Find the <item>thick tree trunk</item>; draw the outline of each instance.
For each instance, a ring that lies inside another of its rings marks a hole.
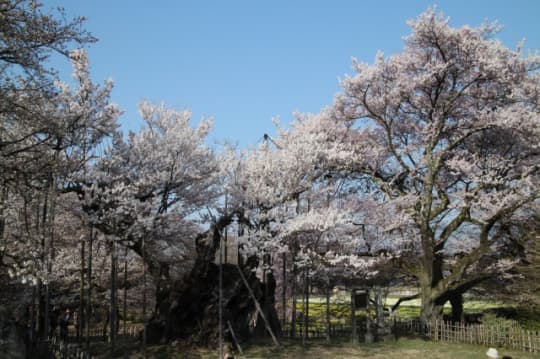
[[[452,312],[451,313],[451,321],[454,322],[463,322],[464,318],[464,306],[463,295],[460,293],[453,293],[450,297],[449,302],[450,300]]]
[[[444,300],[442,300],[440,296],[438,298],[435,294],[432,285],[432,281],[428,286],[424,281],[424,284],[421,280],[421,291],[420,295],[421,301],[421,307],[420,318],[423,324],[428,325],[436,320],[442,319],[443,311]]]
[[[438,297],[434,298],[432,294],[426,295],[422,295],[421,319],[423,323],[427,324],[434,321],[443,319],[443,307],[446,302],[449,301],[451,305],[451,311],[450,320],[453,322],[464,322],[464,308],[463,291],[455,291],[448,290],[441,293],[440,292]]]
[[[190,273],[182,281],[170,282],[161,288],[156,304],[159,309],[150,320],[147,326],[147,341],[153,343],[179,339],[187,343],[217,347],[219,340],[219,267],[214,263],[216,254],[224,227],[230,223],[232,218],[221,218],[203,235],[198,236],[196,240],[197,257]],[[241,341],[254,335],[254,318],[258,317],[254,302],[235,265],[231,264],[222,264],[223,276],[222,317],[223,323],[230,322],[237,339]],[[242,268],[248,284],[260,306],[268,311],[265,315],[274,333],[282,333],[274,305],[275,283],[272,277],[267,279],[266,296],[265,289],[261,282],[251,270],[259,264],[255,258],[248,258]],[[225,330],[225,340],[232,341],[232,336],[229,330]]]
[[[211,263],[204,272],[195,271],[185,282],[173,284],[167,296],[162,297],[160,305],[162,313],[166,310],[166,316],[153,316],[148,326],[148,342],[153,343],[176,339],[183,339],[192,344],[214,346],[218,345],[219,337],[219,269],[217,265]],[[224,324],[229,321],[237,337],[241,341],[251,337],[255,331],[253,319],[258,317],[254,303],[235,266],[231,264],[224,264],[222,268],[223,272],[223,281],[222,316]],[[261,307],[267,309],[265,316],[268,320],[274,332],[279,333],[280,329],[273,303],[266,303],[267,299],[264,295],[264,289],[258,278],[250,270],[244,271],[247,281]],[[266,331],[260,318],[256,322],[256,327],[263,327],[262,332]],[[231,333],[225,332],[226,340],[233,339],[226,337]],[[269,296],[274,296],[272,291]]]
[[[431,323],[436,320],[440,320],[442,318],[443,310],[443,305],[438,303],[434,300],[430,298],[426,298],[422,297],[421,313],[420,318],[423,324],[427,324]]]
[[[442,319],[444,302],[440,293],[436,293],[434,288],[436,288],[439,283],[443,278],[442,266],[443,264],[443,259],[442,255],[436,255],[432,256],[428,256],[424,259],[423,272],[420,277],[421,307],[420,319],[424,324],[428,324],[436,320]]]
[[[421,273],[417,273],[420,284],[420,297],[422,301],[421,318],[422,322],[427,324],[433,321],[442,319],[443,315],[443,305],[449,301],[452,307],[451,320],[454,322],[460,322],[464,320],[463,301],[463,294],[475,286],[491,277],[490,273],[477,273],[467,277],[455,278],[452,283],[452,287],[446,286],[441,282],[443,279],[443,255],[433,255],[432,267],[426,269],[426,265],[423,266]],[[463,270],[462,269],[454,265],[454,270]],[[473,253],[473,255],[478,255],[478,253]]]

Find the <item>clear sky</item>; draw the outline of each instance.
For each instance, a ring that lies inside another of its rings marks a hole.
[[[165,102],[168,106],[192,109],[194,121],[204,116],[213,116],[215,123],[209,142],[229,140],[243,148],[256,143],[265,133],[274,134],[271,117],[280,116],[282,124],[292,122],[294,111],[315,112],[332,103],[333,96],[339,91],[339,78],[351,73],[351,58],[355,57],[364,62],[372,62],[379,49],[389,56],[403,48],[402,37],[410,33],[405,20],[414,18],[433,4],[451,18],[452,26],[479,25],[484,19],[497,20],[506,27],[497,37],[512,49],[521,39],[526,38],[525,49],[540,50],[540,0],[454,0],[450,1],[398,0],[326,0],[223,1],[195,0],[125,0],[42,0],[46,8],[62,6],[69,15],[81,15],[87,18],[86,26],[100,41],[89,48],[93,77],[97,82],[111,77],[116,82],[112,97],[125,112],[121,119],[122,128],[137,130],[142,124],[137,112],[137,103],[144,99],[156,102]]]

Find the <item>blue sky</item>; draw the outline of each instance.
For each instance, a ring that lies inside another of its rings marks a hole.
[[[293,111],[316,112],[328,105],[339,90],[339,79],[351,72],[351,58],[355,57],[364,62],[372,62],[379,49],[389,56],[403,48],[402,37],[410,33],[405,20],[413,18],[435,3],[450,18],[452,26],[479,25],[484,19],[497,20],[506,27],[497,37],[512,49],[524,37],[528,49],[540,49],[540,0],[456,0],[450,1],[396,0],[268,1],[166,0],[156,1],[90,0],[42,0],[46,8],[62,6],[69,15],[81,15],[87,18],[86,27],[100,40],[89,49],[93,77],[97,82],[111,77],[115,83],[112,100],[118,103],[125,112],[121,119],[123,130],[137,130],[143,125],[137,113],[137,103],[142,100],[165,103],[170,107],[191,108],[195,122],[203,116],[214,116],[214,126],[209,143],[227,140],[244,147],[257,143],[265,133],[274,134],[271,117],[280,116],[282,123],[290,123]],[[61,71],[68,71],[68,67],[61,66]]]

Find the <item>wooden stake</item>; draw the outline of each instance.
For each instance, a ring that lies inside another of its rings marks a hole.
[[[255,296],[240,267],[238,265],[236,266],[241,277],[256,307],[256,309],[259,313],[265,324],[265,326],[268,332],[269,332],[276,347],[279,347],[280,345],[269,324],[263,312],[259,302],[258,301]]]
[[[231,333],[233,339],[238,350],[240,354],[243,354],[243,351],[237,338],[230,322],[231,321],[227,321],[227,323],[229,330]]]

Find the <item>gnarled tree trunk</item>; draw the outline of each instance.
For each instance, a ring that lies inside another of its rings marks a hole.
[[[162,278],[157,289],[156,306],[157,310],[147,327],[148,343],[155,343],[179,339],[191,344],[210,346],[216,347],[219,340],[219,267],[214,261],[221,237],[222,229],[231,222],[232,217],[224,217],[204,234],[198,236],[196,240],[197,257],[191,272],[181,281],[172,282]],[[253,301],[234,264],[223,264],[223,292],[222,296],[223,312],[222,328],[225,335],[225,340],[233,341],[227,325],[230,322],[236,336],[240,341],[245,340],[254,335],[258,315]],[[264,310],[274,333],[282,333],[274,304],[275,285],[264,286],[252,271],[258,264],[257,258],[249,258],[245,263],[239,264],[257,301]]]

